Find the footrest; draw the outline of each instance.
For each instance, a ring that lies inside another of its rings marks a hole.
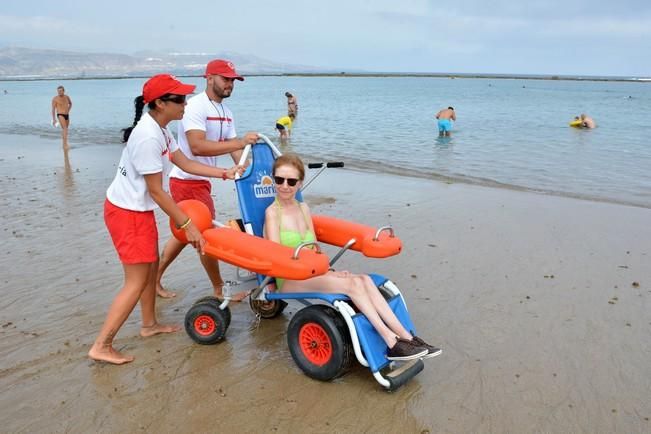
[[[389,383],[388,390],[392,391],[397,389],[408,382],[411,379],[423,370],[424,364],[420,358],[416,360],[413,360],[402,365],[398,368],[389,372],[389,373],[384,376]]]

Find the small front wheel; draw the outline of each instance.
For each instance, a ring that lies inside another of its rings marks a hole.
[[[223,312],[212,301],[205,301],[193,305],[186,314],[185,319],[185,329],[187,334],[196,342],[200,344],[207,345],[215,344],[224,338],[226,331],[228,327],[227,320],[230,315],[230,310],[227,315],[228,306]]]
[[[329,381],[343,375],[348,369],[352,361],[353,351],[349,333],[344,320],[336,310],[326,305],[312,305],[297,312],[290,322],[287,335],[289,349],[293,359],[300,369],[307,375],[312,378],[323,381]]]
[[[223,300],[217,297],[213,296],[205,296],[193,302],[193,305],[199,304],[205,302],[209,302],[218,308],[222,304]],[[231,320],[231,314],[230,310],[227,306],[222,312],[225,314],[226,322],[226,328],[228,328],[230,324]]]
[[[249,297],[249,303],[251,308],[255,313],[260,315],[263,319],[271,319],[276,317],[280,315],[288,304],[283,300],[273,300],[269,301],[265,300],[255,300],[251,297]]]

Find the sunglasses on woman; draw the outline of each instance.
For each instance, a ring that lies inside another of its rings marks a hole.
[[[161,97],[160,100],[166,102],[172,102],[177,104],[181,104],[185,103],[186,99],[186,95],[178,95],[172,94],[170,95]]]
[[[287,183],[290,187],[294,187],[297,183],[300,180],[296,178],[286,178],[278,176],[273,177],[276,185],[283,185],[286,180],[288,182]]]

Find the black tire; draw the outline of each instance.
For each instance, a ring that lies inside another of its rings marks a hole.
[[[326,305],[312,305],[297,312],[293,317],[288,327],[288,346],[293,359],[300,369],[309,377],[323,381],[330,381],[342,375],[349,369],[353,359],[353,350],[349,332],[344,320],[336,310]]]
[[[271,319],[276,317],[280,315],[284,310],[288,304],[283,300],[273,300],[269,301],[263,300],[255,300],[251,297],[249,297],[249,303],[251,308],[255,313],[260,315],[263,319]]]
[[[223,339],[228,328],[226,318],[226,310],[221,310],[210,301],[207,301],[193,305],[185,315],[185,329],[187,334],[196,342],[200,344],[207,345],[215,344]]]
[[[195,305],[200,303],[207,302],[212,303],[215,307],[219,308],[223,300],[217,297],[213,296],[206,296],[199,299],[192,304]],[[224,312],[226,324],[226,328],[230,327],[231,319],[231,312],[228,306],[221,311]]]

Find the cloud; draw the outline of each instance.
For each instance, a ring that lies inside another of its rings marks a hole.
[[[14,34],[17,32],[28,32],[47,33],[65,31],[70,28],[72,23],[50,17],[42,16],[30,16],[26,17],[6,15],[0,15],[0,33],[5,34]]]

